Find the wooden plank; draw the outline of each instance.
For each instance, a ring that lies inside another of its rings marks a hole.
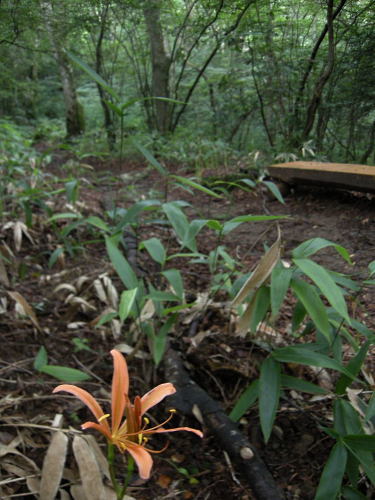
[[[316,162],[297,161],[280,164],[273,164],[268,167],[269,174],[273,177],[291,184],[313,184],[323,186],[367,192],[375,192],[375,167],[355,164],[345,164]]]

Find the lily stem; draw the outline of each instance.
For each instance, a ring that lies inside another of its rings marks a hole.
[[[107,454],[107,458],[109,466],[109,470],[112,483],[116,496],[118,500],[122,500],[123,497],[125,493],[126,489],[121,487],[116,478],[115,455],[115,448],[113,444],[112,443],[108,443]]]
[[[128,454],[127,471],[124,487],[122,488],[121,493],[122,493],[121,497],[118,497],[119,500],[122,500],[126,492],[134,470],[134,460],[132,456]]]

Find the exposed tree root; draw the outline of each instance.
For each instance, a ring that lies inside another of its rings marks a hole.
[[[188,415],[193,415],[193,408],[197,406],[207,428],[213,433],[238,469],[246,479],[252,491],[258,500],[280,500],[284,498],[268,469],[254,448],[240,431],[235,423],[227,416],[219,403],[213,399],[189,377],[177,352],[170,348],[164,358],[166,378],[176,386],[177,393],[168,399],[176,409]]]

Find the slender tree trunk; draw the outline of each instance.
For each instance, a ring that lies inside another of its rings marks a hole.
[[[169,98],[169,73],[171,61],[166,52],[162,27],[160,18],[161,0],[147,0],[143,10],[148,34],[150,42],[152,67],[152,97],[160,97]],[[163,134],[167,133],[170,129],[170,115],[168,102],[156,99],[154,103],[155,115],[155,125],[157,130]]]
[[[311,53],[307,67],[305,71],[301,80],[296,99],[294,107],[294,120],[298,121],[299,115],[299,110],[301,102],[306,86],[308,80],[316,60],[317,55],[321,45],[325,38],[328,32],[329,27],[327,22],[324,27],[318,39],[315,44]],[[347,1],[348,0],[341,0],[340,3],[333,13],[332,16],[332,23],[339,14],[343,8]]]
[[[374,150],[375,144],[375,120],[374,120],[371,127],[369,142],[368,146],[366,150],[360,160],[361,163],[366,163],[371,154]]]
[[[42,1],[42,8],[44,9],[46,26],[59,70],[62,84],[66,115],[66,125],[67,137],[71,137],[79,135],[84,131],[84,118],[83,109],[78,101],[75,88],[71,66],[68,58],[66,55],[61,38],[53,19],[54,15],[51,1]]]
[[[103,112],[104,118],[104,125],[106,130],[108,145],[111,152],[114,148],[116,140],[116,136],[113,118],[113,114],[108,105],[106,101],[110,99],[109,98],[101,85],[97,84],[97,87]],[[97,40],[95,49],[96,55],[96,71],[99,75],[103,76],[103,63],[102,44],[104,36],[107,16],[109,4],[107,3],[104,10],[102,14],[99,36]]]
[[[335,49],[333,23],[334,18],[333,15],[333,0],[328,0],[327,11],[328,46],[328,58],[327,63],[318,80],[315,85],[314,91],[307,110],[305,124],[302,136],[303,141],[307,140],[310,133],[313,127],[316,115],[320,102],[324,88],[332,73],[334,65]]]

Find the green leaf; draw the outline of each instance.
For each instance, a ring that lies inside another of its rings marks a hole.
[[[105,240],[107,252],[110,258],[111,262],[119,276],[126,288],[131,289],[135,289],[138,285],[138,279],[133,270],[123,255],[115,244],[112,238],[108,236],[105,236]]]
[[[273,351],[272,357],[281,362],[294,363],[311,366],[316,366],[333,369],[352,377],[351,373],[342,365],[335,360],[325,355],[307,348],[306,347],[312,344],[306,344],[303,346],[291,346],[278,348]]]
[[[161,204],[158,200],[143,200],[134,204],[127,210],[125,214],[117,225],[114,231],[115,232],[121,231],[126,225],[131,224],[138,223],[138,216],[142,211],[153,210],[159,208]]]
[[[66,191],[67,199],[69,203],[75,204],[77,200],[79,183],[77,179],[75,179],[65,183],[65,187]]]
[[[261,426],[265,442],[267,443],[270,437],[276,413],[279,404],[281,381],[281,373],[280,364],[270,357],[269,356],[262,364],[260,372],[259,385],[259,414]]]
[[[162,266],[165,264],[166,256],[166,251],[163,245],[159,239],[154,237],[149,239],[142,242],[142,243],[149,253],[152,258]]]
[[[224,227],[219,221],[214,219],[211,219],[207,221],[207,227],[208,227],[213,230],[220,233],[221,232],[223,231],[223,227]]]
[[[372,483],[375,486],[375,470],[373,458],[373,454],[372,453],[358,448],[351,445],[350,447],[344,440],[344,444],[347,448],[354,456],[360,463],[364,471]]]
[[[367,408],[365,415],[365,421],[367,422],[372,419],[375,415],[375,394],[374,392],[371,396],[370,401]]]
[[[80,370],[75,369],[67,367],[55,365],[46,365],[41,367],[39,371],[45,373],[65,382],[79,382],[88,380],[92,377]]]
[[[369,271],[370,275],[370,277],[375,274],[375,260],[371,262],[368,266]]]
[[[243,216],[238,216],[232,219],[225,224],[234,223],[254,222],[261,221],[271,221],[290,218],[289,217],[288,215],[283,216],[283,215],[279,216],[265,215],[241,215]]]
[[[194,220],[190,223],[186,233],[183,238],[182,245],[186,247],[192,251],[197,251],[196,238],[195,240],[196,236],[200,231],[207,223],[207,220],[203,219],[198,219]]]
[[[203,192],[207,194],[216,198],[222,198],[222,196],[209,189],[194,181],[190,179],[183,177],[175,175],[170,175],[170,178],[174,178],[175,179],[181,183]]]
[[[347,309],[343,293],[326,270],[325,268],[314,262],[309,259],[293,259],[294,262],[319,288],[335,310],[350,324],[350,320]]]
[[[96,216],[90,216],[86,219],[86,223],[87,223],[104,231],[108,233],[112,232],[111,231],[108,225],[100,218]]]
[[[44,346],[41,346],[36,357],[35,358],[33,366],[35,370],[40,371],[43,366],[47,365],[48,361],[48,357],[47,352]]]
[[[176,321],[178,316],[176,314],[171,316],[155,335],[153,339],[153,358],[156,366],[158,366],[164,355],[166,349],[168,333],[170,332],[172,327]]]
[[[156,290],[152,290],[148,295],[149,298],[154,301],[158,302],[162,302],[166,301],[171,302],[179,302],[180,300],[178,296],[172,293]]]
[[[343,399],[339,399],[334,402],[334,430],[342,436],[360,434],[363,432],[360,420],[358,414],[350,403],[346,400]]]
[[[90,76],[90,78],[100,85],[103,89],[117,101],[119,101],[119,97],[113,88],[96,72],[78,57],[72,53],[68,51],[66,51],[69,58],[74,62]]]
[[[331,341],[331,330],[326,309],[323,304],[315,288],[311,285],[302,280],[295,278],[293,278],[290,283],[291,287],[295,293],[316,326],[325,336],[330,343]]]
[[[64,248],[62,247],[57,247],[52,253],[49,259],[48,263],[48,267],[51,268],[52,268],[58,259],[60,255],[64,253]]]
[[[300,300],[298,300],[294,308],[292,316],[292,332],[294,332],[299,328],[307,313],[305,308]]]
[[[238,400],[229,415],[229,417],[234,421],[238,421],[258,399],[258,393],[259,381],[255,380],[247,387]]]
[[[368,340],[360,349],[356,355],[350,361],[345,367],[352,373],[353,377],[356,377],[360,371],[367,354],[370,344]],[[344,375],[341,375],[337,383],[335,391],[338,394],[344,394],[346,389],[352,381],[352,379]]]
[[[293,258],[303,259],[308,257],[314,254],[320,250],[329,246],[331,246],[349,263],[351,263],[349,252],[342,246],[330,241],[323,238],[318,237],[306,241],[301,244],[293,250],[292,254]]]
[[[330,393],[327,390],[315,384],[296,377],[282,374],[281,377],[281,384],[283,388],[292,389],[297,391],[309,393],[314,394],[320,394],[324,395]]]
[[[344,443],[351,448],[359,449],[372,452],[375,452],[375,435],[357,434],[355,435],[348,435],[343,438]]]
[[[337,442],[332,449],[324,468],[314,500],[332,500],[336,499],[340,491],[341,485],[346,467],[347,457],[347,452],[344,445],[340,442]]]
[[[284,267],[284,265],[279,261],[276,265],[271,274],[271,287],[270,294],[272,315],[275,317],[278,313],[285,296],[290,284],[291,277],[293,273],[293,269]]]
[[[119,307],[119,315],[121,322],[124,322],[125,320],[128,316],[131,311],[138,292],[138,287],[135,288],[130,290],[126,290],[121,293],[121,295]]]
[[[180,271],[176,269],[171,269],[164,271],[161,273],[169,282],[178,298],[182,301],[184,297],[184,288],[182,276]]]
[[[82,218],[81,215],[74,213],[70,212],[68,213],[64,213],[56,214],[49,218],[49,221],[52,222],[57,220],[68,219],[80,219]]]
[[[148,161],[159,173],[161,175],[165,177],[168,176],[169,173],[167,169],[159,163],[157,159],[152,155],[150,151],[136,141],[136,140],[132,139],[132,142],[134,145],[143,155]]]
[[[256,332],[258,326],[261,321],[263,321],[269,309],[270,301],[270,291],[268,287],[264,286],[257,290],[252,311],[250,325],[250,329],[252,332]]]
[[[116,312],[108,312],[108,313],[101,315],[100,318],[95,325],[95,327],[99,327],[110,321],[118,316],[118,313]]]
[[[279,189],[275,183],[270,181],[262,181],[262,182],[270,191],[279,202],[285,205],[285,202],[281,193]]]
[[[104,99],[105,104],[116,114],[117,114],[118,117],[122,117],[123,113],[120,107],[117,106],[112,102],[106,99]]]
[[[342,489],[342,495],[345,500],[368,500],[368,498],[356,489],[348,486],[344,486]]]
[[[183,211],[174,203],[163,203],[162,207],[176,233],[178,237],[182,242],[189,229],[189,223],[187,218]]]

